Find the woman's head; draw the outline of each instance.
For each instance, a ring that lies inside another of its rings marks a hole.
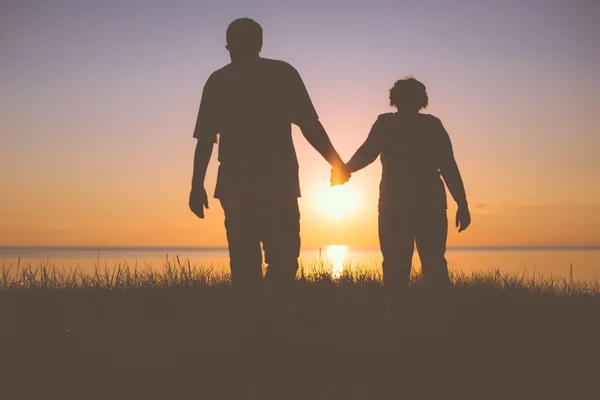
[[[395,82],[394,86],[389,91],[390,105],[397,108],[400,111],[418,112],[420,110],[427,107],[428,103],[428,97],[425,85],[411,76],[408,76]]]

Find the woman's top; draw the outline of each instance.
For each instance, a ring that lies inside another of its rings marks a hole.
[[[366,140],[347,164],[350,171],[356,171],[371,163],[381,154],[382,176],[380,187],[379,207],[380,211],[392,208],[447,208],[446,192],[441,177],[446,183],[452,196],[459,206],[466,205],[466,194],[460,173],[454,157],[451,141],[440,120],[432,115],[416,113],[412,114],[388,113],[379,116],[372,128]]]

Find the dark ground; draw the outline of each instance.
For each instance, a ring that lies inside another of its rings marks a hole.
[[[239,351],[237,329],[234,322],[230,288],[226,285],[117,290],[90,289],[61,291],[38,289],[0,291],[1,351],[0,360],[0,399],[236,399],[253,383],[260,399],[367,399],[450,398],[571,399],[600,398],[600,296],[559,295],[524,289],[500,290],[484,285],[456,286],[443,301],[420,286],[410,288],[410,311],[406,333],[391,335],[384,329],[382,287],[374,283],[336,283],[326,280],[298,285],[289,324],[252,342],[248,352]]]

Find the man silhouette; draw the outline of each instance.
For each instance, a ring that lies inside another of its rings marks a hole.
[[[208,200],[204,185],[206,169],[219,134],[219,169],[214,197],[220,200],[225,214],[225,224],[229,250],[232,285],[238,298],[242,314],[251,318],[256,310],[262,278],[262,242],[267,268],[265,280],[268,284],[270,296],[275,296],[271,303],[285,306],[285,297],[297,272],[300,246],[298,198],[300,194],[297,159],[291,136],[291,123],[299,126],[305,138],[337,170],[344,164],[330,141],[320,121],[299,73],[289,63],[260,57],[262,45],[262,27],[250,18],[240,18],[231,23],[226,32],[226,47],[230,54],[231,63],[212,73],[205,84],[193,136],[197,139],[192,186],[189,204],[192,211],[200,218],[204,218],[204,207],[208,208]]]

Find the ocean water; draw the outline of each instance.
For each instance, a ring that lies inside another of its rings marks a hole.
[[[0,267],[14,269],[18,265],[29,265],[33,266],[46,265],[67,269],[78,267],[85,272],[92,272],[96,266],[103,268],[126,264],[132,267],[159,269],[163,267],[165,260],[179,260],[193,265],[218,271],[229,271],[228,251],[226,247],[104,247],[97,248],[87,247],[0,247]],[[446,256],[450,270],[466,272],[497,270],[504,274],[523,274],[544,278],[555,277],[570,278],[571,272],[574,280],[600,281],[600,247],[506,247],[502,248],[484,247],[449,247]],[[320,248],[306,248],[302,250],[300,260],[305,269],[309,270],[321,260],[337,274],[346,268],[357,268],[381,270],[382,257],[378,248],[363,248],[340,245],[331,245]],[[416,250],[412,265],[419,269],[420,263]]]

